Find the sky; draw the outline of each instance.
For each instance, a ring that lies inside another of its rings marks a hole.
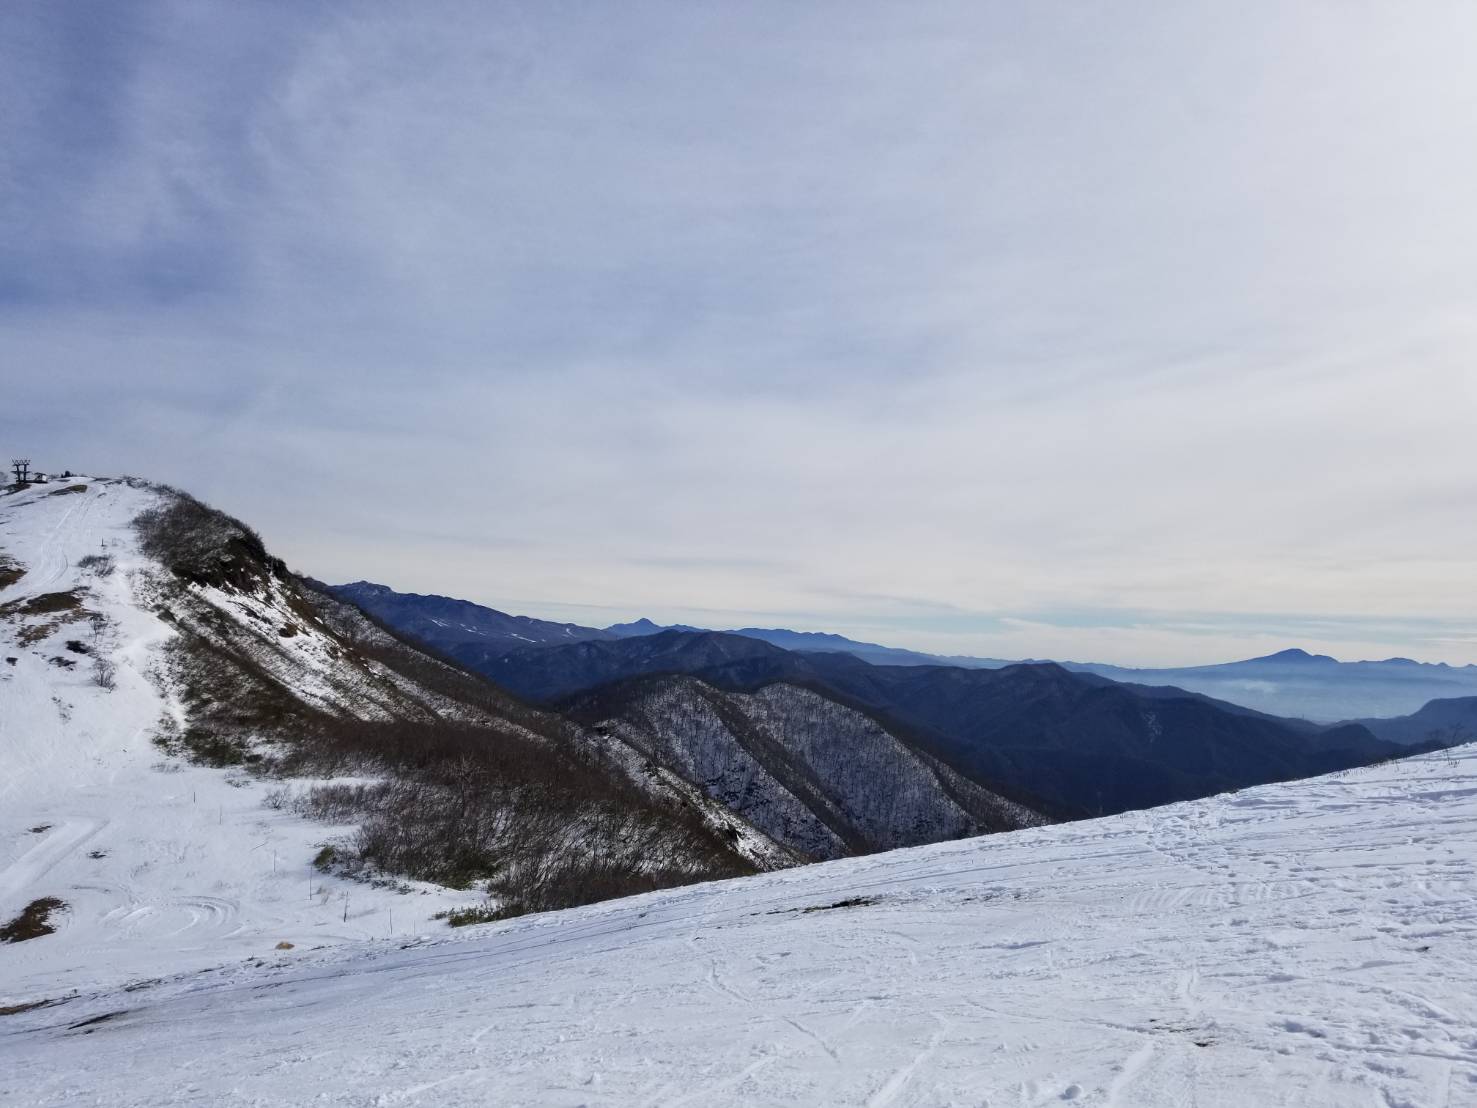
[[[179,485],[249,521],[300,572],[467,598],[519,613],[602,625],[639,616],[719,627],[788,626],[949,653],[1163,665],[1231,660],[1295,645],[1338,656],[1477,662],[1477,72],[1477,4],[1456,2],[912,3],[378,3],[21,1],[0,6],[0,448],[45,468],[140,475]]]

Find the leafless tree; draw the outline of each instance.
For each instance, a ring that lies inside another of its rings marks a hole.
[[[114,663],[101,656],[94,657],[92,676],[94,685],[112,692],[116,685],[116,667]]]

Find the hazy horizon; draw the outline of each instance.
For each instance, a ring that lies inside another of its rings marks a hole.
[[[293,568],[331,582],[362,579],[595,626],[630,620],[821,630],[935,653],[1166,666],[1235,660],[1294,646],[1339,657],[1477,663],[1477,312],[1477,67],[1477,5],[1214,4],[805,4],[564,6],[452,3],[428,10],[397,5],[20,3],[0,10],[0,448],[49,469],[135,474],[184,487],[253,524]]]
[[[608,612],[591,608],[585,622],[556,614],[541,614],[525,611],[508,611],[503,614],[514,616],[527,616],[556,623],[569,623],[602,630],[646,620],[662,628],[692,627],[698,630],[725,632],[744,630],[784,630],[805,633],[842,634],[827,626],[763,626],[752,624],[713,623],[709,625],[657,620],[640,613],[611,620]],[[1270,649],[1262,655],[1219,658],[1209,662],[1181,663],[1187,666],[1259,660],[1270,655],[1297,650],[1319,657],[1330,657],[1319,652],[1306,650],[1294,642]],[[1103,663],[1103,659],[1096,658],[1056,656],[1001,658],[990,659],[980,655],[953,655],[985,660],[1061,662],[1066,663]],[[1418,661],[1402,655],[1387,655],[1379,657],[1334,657],[1337,662],[1385,662]],[[1154,665],[1125,662],[1109,663],[1129,668],[1173,668],[1173,664]],[[369,584],[393,588],[384,582],[359,580],[352,581],[329,581],[329,585]],[[920,647],[910,648],[891,641],[876,641],[872,645],[929,652]],[[411,590],[392,590],[413,595],[438,596],[454,600],[469,600],[465,597],[449,597],[434,591],[416,594]],[[734,613],[700,609],[687,609],[694,612],[705,611],[717,616]],[[564,607],[556,604],[544,606],[549,609]],[[855,641],[860,641],[854,635],[845,635]]]

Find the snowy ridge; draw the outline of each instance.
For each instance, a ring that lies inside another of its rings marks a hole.
[[[324,843],[345,830],[263,807],[263,793],[272,787],[238,772],[194,766],[163,754],[152,739],[185,719],[163,666],[163,650],[178,630],[151,607],[159,567],[140,553],[131,520],[158,500],[158,493],[119,481],[77,478],[84,491],[60,494],[55,483],[0,497],[0,550],[26,571],[0,594],[0,611],[39,597],[81,589],[81,613],[37,638],[55,619],[14,614],[0,620],[0,669],[0,920],[10,920],[27,903],[41,896],[58,896],[68,907],[51,921],[59,930],[41,940],[0,946],[0,1005],[39,989],[62,992],[270,951],[278,941],[318,945],[403,933],[439,910],[476,899],[468,894],[410,883],[410,896],[309,872],[307,864]],[[338,696],[327,646],[306,633],[289,642],[306,671],[322,674],[321,697]],[[115,689],[95,685],[91,669],[94,655],[116,664]],[[197,594],[228,613],[254,601],[202,588]],[[76,566],[89,553],[111,558],[111,573]],[[92,655],[68,651],[66,641],[79,641]],[[95,638],[91,613],[101,617]]]
[[[0,616],[0,928],[48,897],[63,902],[47,921],[56,931],[18,943],[0,942],[0,1007],[40,989],[60,993],[264,954],[280,943],[316,946],[446,926],[430,920],[449,909],[484,905],[481,888],[459,891],[357,867],[372,883],[318,870],[312,862],[327,845],[343,853],[364,825],[369,809],[330,814],[303,802],[317,785],[378,786],[372,760],[331,759],[333,779],[300,768],[285,782],[249,770],[319,742],[315,726],[415,722],[474,726],[480,741],[546,749],[580,743],[580,731],[558,717],[524,708],[485,683],[403,645],[349,606],[301,589],[289,575],[228,558],[230,573],[250,575],[249,587],[180,578],[147,551],[133,522],[141,514],[182,500],[138,481],[80,478],[72,486],[41,485],[0,494],[0,556],[6,566]],[[607,751],[610,765],[624,765],[639,792],[610,800],[599,820],[577,811],[554,819],[555,852],[598,858],[642,821],[655,840],[632,840],[628,852],[666,862],[709,877],[789,864],[796,859],[673,775],[645,773],[634,751]],[[695,816],[725,857],[685,857],[665,813]],[[418,835],[415,810],[384,815],[379,825]]]
[[[740,1104],[1236,1106],[1455,1105],[1477,1103],[1477,748],[1469,746],[1372,768],[1093,821],[924,847],[654,894],[475,929],[449,942],[342,947],[182,977],[130,992],[105,991],[0,1018],[0,1097],[38,1105],[162,1103],[338,1104]]]

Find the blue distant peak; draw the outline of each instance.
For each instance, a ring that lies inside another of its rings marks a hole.
[[[1251,659],[1248,661],[1257,662],[1294,663],[1320,663],[1337,662],[1332,656],[1312,654],[1300,648],[1291,648],[1272,654]]]

